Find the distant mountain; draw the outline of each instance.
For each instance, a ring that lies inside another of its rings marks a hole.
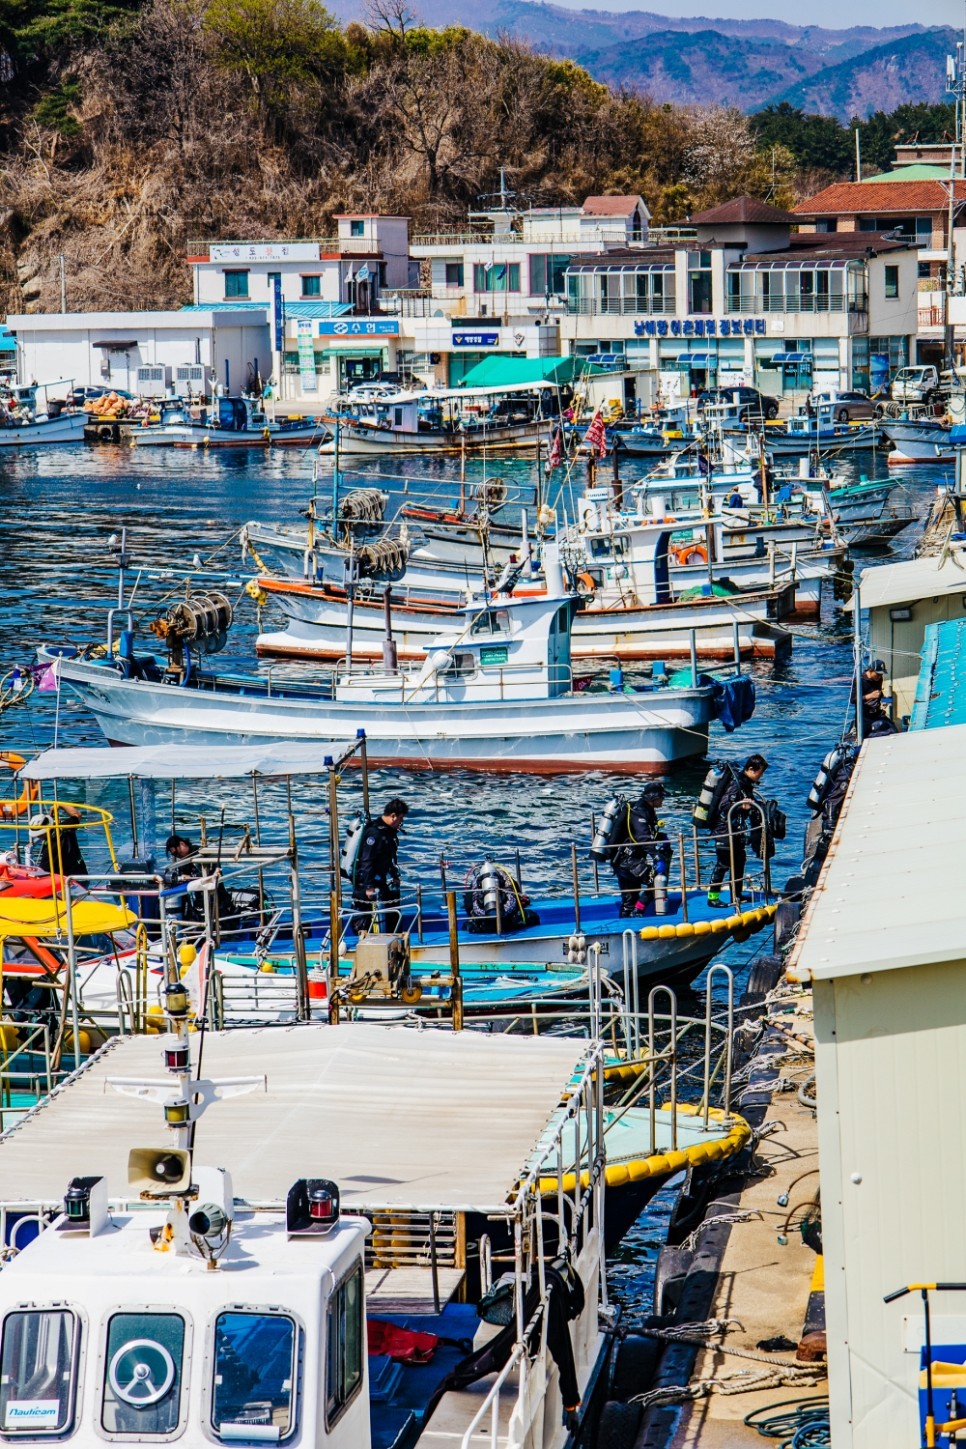
[[[434,26],[462,24],[494,37],[505,34],[530,43],[541,52],[574,59],[599,80],[650,94],[655,100],[680,104],[730,104],[750,112],[784,99],[808,111],[837,115],[842,121],[909,102],[935,102],[944,98],[946,53],[955,47],[956,34],[949,28],[928,28],[916,23],[885,28],[856,26],[841,30],[797,25],[772,19],[743,20],[705,17],[671,17],[644,11],[579,10],[533,0],[411,0],[423,23]],[[330,8],[343,19],[362,18],[364,0],[330,0]]]
[[[774,102],[785,100],[807,112],[835,115],[844,121],[854,116],[866,117],[876,110],[892,111],[899,105],[912,101],[934,103],[945,99],[945,65],[947,53],[955,53],[957,34],[950,28],[937,28],[904,37],[896,41],[865,50],[857,57],[829,67],[788,87],[770,98]]]

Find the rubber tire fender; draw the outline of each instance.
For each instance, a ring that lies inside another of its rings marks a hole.
[[[624,1402],[636,1395],[646,1392],[652,1385],[659,1361],[662,1345],[660,1340],[636,1334],[630,1334],[620,1342],[617,1350],[612,1391],[616,1399]]]
[[[643,1406],[639,1403],[627,1404],[612,1400],[605,1403],[599,1418],[595,1443],[596,1449],[634,1449],[643,1414]]]

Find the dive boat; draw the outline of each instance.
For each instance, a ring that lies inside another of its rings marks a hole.
[[[803,411],[788,418],[785,424],[767,426],[762,435],[763,446],[772,457],[798,456],[819,451],[823,453],[838,453],[873,448],[881,439],[882,428],[876,423],[854,425],[836,420],[835,405],[829,402],[817,402],[811,412]],[[739,434],[746,436],[756,430],[744,424],[734,430]]]
[[[133,637],[127,634],[121,654],[90,661],[69,650],[41,649],[42,662],[53,663],[54,680],[82,698],[110,742],[139,745],[198,740],[234,744],[279,741],[344,742],[365,731],[371,760],[420,768],[469,767],[550,773],[606,767],[624,772],[663,772],[670,764],[706,753],[709,728],[727,694],[736,722],[753,710],[753,691],[747,678],[721,684],[685,670],[679,679],[626,691],[576,688],[571,658],[571,630],[579,598],[564,592],[551,547],[543,550],[548,592],[531,598],[492,598],[459,611],[452,630],[434,640],[420,669],[345,670],[326,687],[279,686],[270,679],[220,679],[198,667],[209,622],[222,642],[231,606],[223,617],[207,600],[196,610],[179,605],[164,630],[171,657],[167,669],[134,652]]]
[[[288,418],[280,420],[268,416],[259,401],[246,397],[222,397],[217,399],[211,418],[195,419],[182,404],[163,410],[160,423],[130,430],[127,438],[133,446],[213,447],[242,446],[250,447],[288,445],[308,446],[329,432],[326,425],[315,418]]]
[[[14,393],[4,396],[0,389],[0,449],[45,445],[49,443],[67,443],[83,441],[87,415],[83,409],[74,410],[59,400],[50,398],[44,405],[38,401],[36,409],[28,405],[27,400],[20,401]],[[36,397],[34,389],[27,389],[27,394]]]
[[[426,390],[400,393],[388,398],[375,397],[355,404],[340,403],[331,424],[331,436],[322,442],[318,451],[324,455],[382,455],[392,453],[459,453],[531,447],[549,439],[552,428],[559,424],[563,404],[558,386],[547,381],[496,387]]]

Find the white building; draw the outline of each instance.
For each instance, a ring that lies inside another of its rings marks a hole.
[[[40,314],[10,315],[6,326],[16,334],[18,347],[18,382],[71,378],[77,386],[103,385],[149,396],[161,395],[170,389],[182,394],[210,392],[216,382],[228,392],[241,392],[257,375],[267,376],[271,366],[270,331],[267,309],[263,306],[249,309],[217,308],[188,308],[178,311]]]

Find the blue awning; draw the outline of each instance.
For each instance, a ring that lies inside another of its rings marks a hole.
[[[811,363],[813,355],[809,352],[788,352],[782,353],[780,352],[773,355],[772,361],[775,363],[790,364],[800,364],[806,362]]]
[[[681,354],[678,359],[681,364],[688,367],[706,367],[710,365],[716,365],[717,361],[716,354],[708,352],[692,352],[694,353]]]

